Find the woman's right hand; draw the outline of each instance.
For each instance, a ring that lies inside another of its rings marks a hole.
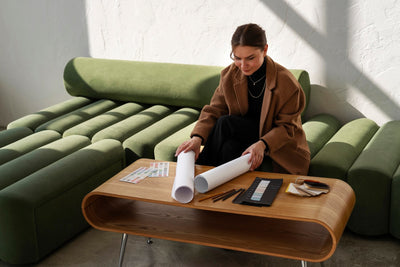
[[[182,152],[186,152],[191,151],[191,150],[195,152],[195,160],[197,160],[198,156],[199,156],[202,140],[201,138],[197,136],[193,136],[190,140],[184,142],[178,147],[176,151],[175,156],[176,157]]]

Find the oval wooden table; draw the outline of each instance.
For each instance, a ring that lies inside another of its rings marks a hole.
[[[248,172],[204,194],[196,193],[192,201],[186,205],[176,201],[170,196],[175,175],[176,163],[170,162],[169,177],[146,178],[136,185],[119,180],[140,167],[149,167],[154,160],[140,159],[129,166],[87,195],[83,200],[82,207],[85,218],[94,228],[106,231],[124,233],[120,261],[122,263],[127,234],[137,235],[223,248],[301,260],[304,266],[308,262],[323,262],[333,255],[355,204],[355,194],[351,187],[343,181],[336,179],[313,177],[308,178],[330,184],[331,192],[315,197],[301,197],[285,193],[288,184],[300,176],[262,172]],[[256,177],[269,178],[283,178],[283,184],[271,207],[258,207],[231,203],[233,198],[224,201],[214,202],[210,199],[203,201],[198,201],[206,196],[232,189],[248,188]],[[210,169],[212,167],[195,165],[196,175]]]

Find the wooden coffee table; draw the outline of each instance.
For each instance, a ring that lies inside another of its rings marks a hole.
[[[301,260],[304,265],[308,262],[323,262],[333,255],[355,203],[355,194],[351,187],[341,180],[315,177],[310,178],[330,184],[331,192],[315,197],[301,197],[285,193],[286,186],[300,176],[261,172],[248,172],[204,194],[196,193],[193,200],[186,205],[174,200],[170,195],[175,175],[176,163],[170,162],[169,177],[159,178],[147,178],[135,185],[118,180],[140,167],[148,167],[154,160],[140,159],[129,166],[87,195],[82,202],[83,213],[87,221],[95,228],[106,231],[123,233],[120,262],[122,264],[127,234],[137,235],[197,244]],[[214,202],[210,199],[199,202],[205,196],[231,189],[248,188],[256,177],[271,178],[283,178],[283,184],[271,207],[260,207],[232,204],[232,198],[225,201]],[[210,169],[211,167],[196,165],[195,170],[196,175]]]

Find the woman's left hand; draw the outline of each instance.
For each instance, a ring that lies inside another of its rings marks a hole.
[[[257,141],[257,142],[253,144],[245,150],[242,154],[242,156],[249,153],[251,154],[249,160],[249,164],[251,164],[250,169],[252,171],[253,171],[260,166],[263,161],[265,149],[266,149],[265,143],[261,141]]]

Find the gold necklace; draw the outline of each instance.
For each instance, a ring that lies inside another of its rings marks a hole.
[[[264,82],[263,88],[258,96],[254,96],[251,92],[250,88],[248,88],[248,91],[251,97],[255,99],[259,98],[263,93],[265,89],[266,85],[266,79]]]
[[[259,79],[256,81],[252,81],[254,80],[250,77],[252,76],[248,76],[255,87],[256,83],[257,83],[263,79],[266,75],[265,75],[263,76]]]

